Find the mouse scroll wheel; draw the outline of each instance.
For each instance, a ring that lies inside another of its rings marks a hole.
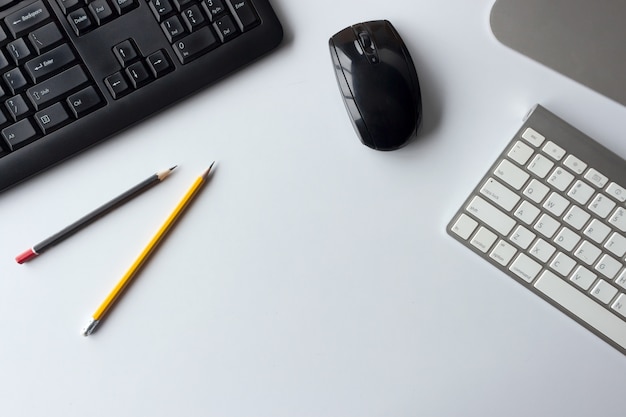
[[[375,49],[374,45],[370,36],[367,32],[362,32],[360,33],[359,34],[359,38],[365,52],[372,53]]]

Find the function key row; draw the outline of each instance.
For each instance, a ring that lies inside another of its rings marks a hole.
[[[101,26],[124,14],[138,6],[138,0],[56,0],[78,37]]]
[[[155,18],[159,22],[164,33],[174,50],[181,63],[185,64],[259,24],[260,21],[252,3],[248,0],[147,0]]]

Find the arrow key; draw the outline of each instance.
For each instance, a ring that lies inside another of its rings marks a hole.
[[[147,57],[147,63],[154,77],[158,78],[173,70],[174,68],[167,55],[164,50],[159,50]]]

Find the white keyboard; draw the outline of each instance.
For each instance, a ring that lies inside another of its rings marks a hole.
[[[626,347],[626,161],[539,105],[531,112],[520,129],[448,225],[448,233],[488,261],[571,317],[624,354]]]

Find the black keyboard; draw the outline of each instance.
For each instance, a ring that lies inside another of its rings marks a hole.
[[[0,192],[99,142],[231,73],[277,47],[283,36],[281,25],[268,0],[0,0],[0,162]]]

